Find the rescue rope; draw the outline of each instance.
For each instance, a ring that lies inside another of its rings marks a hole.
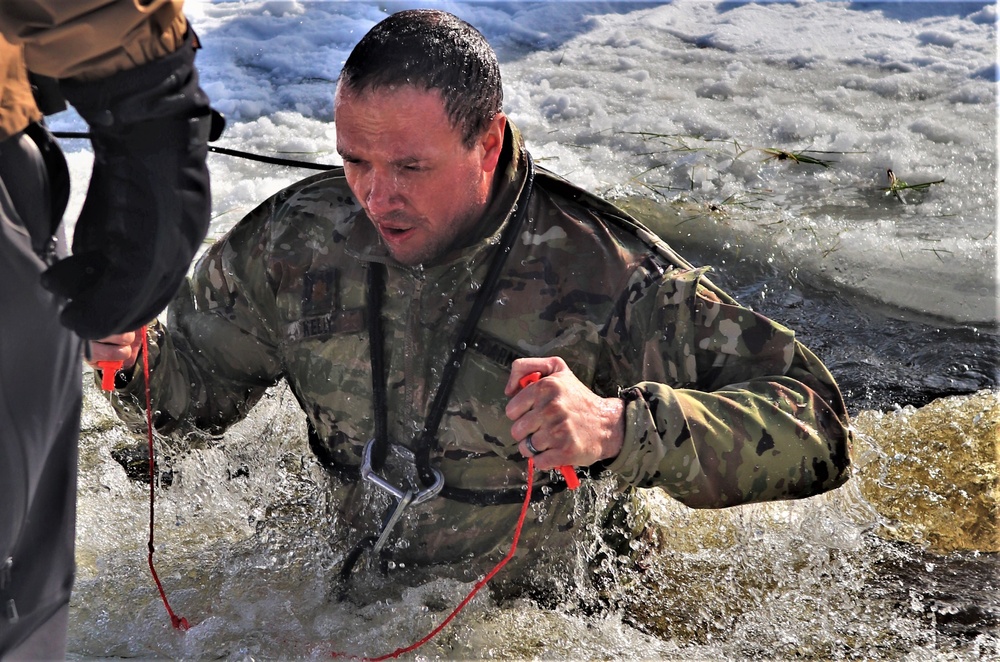
[[[333,170],[336,166],[283,158],[266,156],[244,151],[208,145],[208,151],[221,154],[269,164],[325,171]],[[90,139],[90,134],[85,132],[51,132],[54,137],[62,139]]]

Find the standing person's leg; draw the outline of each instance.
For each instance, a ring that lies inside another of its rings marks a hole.
[[[65,605],[51,617],[43,623],[24,641],[18,645],[8,654],[3,657],[4,662],[14,662],[64,660],[66,656],[66,646],[68,623],[69,606]]]
[[[0,143],[0,505],[0,659],[64,659],[68,602],[73,579],[77,451],[82,383],[79,339],[58,323],[60,302],[39,284],[39,275],[53,258],[49,249],[54,219],[46,165],[36,143],[23,132]]]

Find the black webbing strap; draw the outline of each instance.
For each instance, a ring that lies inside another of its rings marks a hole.
[[[436,445],[436,435],[467,348],[483,312],[490,301],[509,254],[526,215],[534,180],[534,166],[530,155],[525,152],[527,176],[514,205],[514,217],[503,231],[485,279],[477,295],[472,308],[461,329],[444,368],[441,382],[436,391],[428,416],[415,448],[416,465],[420,479],[426,487],[431,485],[436,481],[430,465],[430,452]],[[371,357],[376,434],[372,455],[373,469],[380,470],[388,453],[387,416],[387,379],[384,362],[384,340],[381,319],[381,298],[384,287],[383,264],[372,263],[369,271],[368,286],[370,351]]]
[[[370,263],[367,278],[367,310],[373,395],[374,433],[375,442],[372,448],[372,467],[376,472],[381,471],[386,460],[389,446],[388,441],[388,432],[387,377],[384,356],[384,334],[381,313],[385,281],[384,265],[377,263]]]

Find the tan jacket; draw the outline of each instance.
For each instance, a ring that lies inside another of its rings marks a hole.
[[[136,0],[80,0],[73,2],[60,2],[56,0],[4,0],[0,5],[0,141],[25,128],[29,122],[40,117],[28,84],[26,70],[56,78],[96,79],[143,64],[175,50],[181,42],[188,25],[182,13],[183,0],[154,0],[141,4]]]

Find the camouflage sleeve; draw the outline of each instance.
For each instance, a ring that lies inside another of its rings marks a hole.
[[[626,428],[624,448],[608,468],[636,487],[659,487],[690,507],[725,507],[749,502],[808,497],[837,487],[849,478],[852,437],[841,393],[824,365],[785,328],[760,315],[718,297],[704,279],[704,269],[668,273],[637,296],[627,308],[625,324],[629,344],[643,355],[643,380],[626,391]]]
[[[216,434],[243,417],[269,387],[278,381],[282,370],[277,351],[276,313],[267,256],[270,244],[266,222],[271,215],[273,205],[269,202],[263,204],[241,221],[229,234],[214,245],[197,264],[193,276],[183,287],[168,309],[168,325],[151,325],[149,333],[150,387],[155,412],[154,426],[162,432],[173,432],[183,424]],[[119,415],[129,423],[140,423],[145,388],[141,370],[136,369],[134,379],[111,399]]]

